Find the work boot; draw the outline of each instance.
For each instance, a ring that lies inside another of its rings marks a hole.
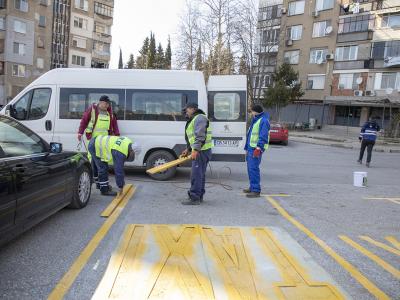
[[[243,193],[247,194],[251,193],[251,190],[249,189],[243,189]]]
[[[183,206],[184,205],[199,205],[201,204],[201,200],[193,200],[189,198],[189,199],[184,200],[181,202]]]
[[[117,192],[113,191],[111,186],[109,184],[108,189],[105,189],[101,191],[101,194],[105,196],[117,196]]]
[[[366,167],[370,168],[368,167],[370,167],[370,163],[368,161],[366,164]]]
[[[251,198],[256,198],[260,197],[260,192],[251,192],[249,193],[248,194],[247,192],[246,197]]]
[[[361,160],[357,160],[358,163],[361,164],[362,164],[362,161]]]

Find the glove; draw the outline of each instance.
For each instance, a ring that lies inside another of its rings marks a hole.
[[[261,149],[257,147],[254,151],[253,153],[253,157],[256,157],[257,158],[261,156]]]
[[[78,140],[81,141],[82,139],[82,134],[79,134],[78,132]]]
[[[191,158],[192,160],[196,160],[199,154],[199,152],[195,150],[193,150],[191,154]]]

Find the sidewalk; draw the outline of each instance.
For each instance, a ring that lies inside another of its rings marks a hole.
[[[289,141],[293,141],[313,144],[337,147],[351,149],[358,149],[360,145],[358,138],[360,130],[360,127],[351,127],[331,125],[326,125],[320,130],[316,129],[307,131],[295,131],[293,130],[289,132]],[[400,153],[400,139],[394,140],[385,140],[382,136],[379,135],[373,151],[379,152]]]

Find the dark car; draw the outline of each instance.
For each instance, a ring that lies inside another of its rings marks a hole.
[[[36,134],[12,118],[0,115],[0,245],[33,226],[66,206],[73,208],[84,208],[90,199],[92,178],[89,160],[83,154],[74,152],[63,152],[61,143],[47,143]]]

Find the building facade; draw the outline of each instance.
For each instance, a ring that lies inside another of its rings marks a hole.
[[[111,31],[114,1],[108,0],[36,0],[32,1],[24,0],[0,0],[0,105],[4,105],[15,96],[26,86],[45,72],[53,68],[70,67],[81,67],[108,68],[110,59]]]

